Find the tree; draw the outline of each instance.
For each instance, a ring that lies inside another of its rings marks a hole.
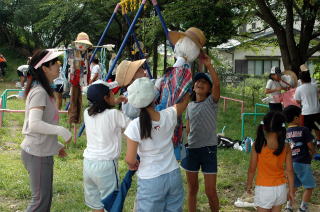
[[[252,0],[248,1],[241,1],[246,8],[248,14],[258,17],[266,23],[266,25],[272,28],[277,38],[283,61],[284,67],[287,70],[293,70],[296,74],[300,71],[299,66],[304,63],[316,52],[320,50],[320,43],[318,38],[320,35],[319,19],[320,15],[319,11],[320,1],[316,0],[281,0],[277,1],[271,0]],[[298,23],[299,25],[298,29],[295,29],[294,25]],[[240,1],[232,1],[236,3]],[[296,32],[296,31],[298,30],[298,36]]]

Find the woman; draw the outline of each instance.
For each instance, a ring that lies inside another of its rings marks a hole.
[[[184,190],[183,192],[182,180],[178,163],[175,158],[171,139],[173,135],[175,127],[177,123],[177,116],[182,114],[188,103],[189,95],[185,96],[182,102],[159,112],[155,111],[153,104],[154,96],[155,98],[154,85],[150,79],[144,77],[135,80],[128,88],[128,101],[135,107],[141,109],[139,117],[133,120],[128,126],[124,134],[127,136],[127,147],[126,160],[130,170],[137,170],[138,181],[138,185],[136,201],[137,212],[162,211],[174,211],[178,212],[182,211]],[[137,159],[137,152],[140,157],[140,163]]]
[[[272,99],[269,104],[269,107],[270,111],[282,111],[282,106],[281,102],[278,102],[273,99],[273,96],[275,96],[281,94],[281,90],[288,90],[290,87],[290,85],[281,78],[281,71],[279,67],[272,67],[270,72],[269,79],[267,83],[265,93],[270,95],[271,98],[272,96]]]
[[[28,80],[25,92],[26,100],[26,107],[25,118],[22,132],[25,136],[21,146],[22,150],[21,155],[23,163],[28,172],[29,176],[32,198],[26,210],[28,212],[39,212],[50,211],[52,196],[53,168],[53,155],[58,154],[60,158],[67,155],[64,150],[64,146],[58,142],[57,135],[61,136],[66,142],[71,141],[71,133],[65,128],[57,125],[59,120],[58,110],[54,98],[53,91],[50,85],[52,84],[54,79],[59,75],[59,68],[58,57],[62,53],[52,50],[43,50],[35,53],[30,62],[29,71],[31,75]]]

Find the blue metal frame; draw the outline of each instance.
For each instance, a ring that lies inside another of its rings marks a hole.
[[[113,13],[107,24],[107,25],[103,33],[100,38],[99,42],[98,42],[97,46],[100,46],[103,42],[108,32],[112,22],[115,17],[120,6],[120,4],[118,3],[115,8]],[[94,51],[90,59],[90,64],[91,64],[99,48],[100,47],[96,47],[94,50]]]
[[[136,23],[137,23],[138,19],[141,15],[144,8],[144,6],[146,2],[146,0],[143,0],[134,19],[130,26],[128,31],[123,41],[112,65],[105,79],[106,82],[109,78],[111,74],[117,63],[117,62],[122,54],[123,51],[128,40],[128,39],[132,32]]]
[[[142,49],[141,48],[138,40],[136,35],[134,31],[133,30],[132,34],[135,42],[139,50],[140,57],[141,59],[145,58],[145,56]],[[145,63],[146,67],[149,77],[150,78],[152,79],[152,75],[150,69],[150,68],[147,62]],[[128,25],[130,26],[131,24],[130,20],[127,14],[124,14],[124,17]]]

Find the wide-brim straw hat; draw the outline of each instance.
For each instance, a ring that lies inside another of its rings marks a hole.
[[[116,76],[115,81],[117,81],[120,87],[126,86],[129,85],[138,69],[145,63],[146,59],[140,59],[142,60],[133,61],[123,60],[118,66],[116,72]]]
[[[290,76],[293,81],[293,87],[297,87],[298,83],[298,77],[297,76],[293,71],[289,70],[286,70],[281,74]]]
[[[301,65],[300,66],[300,70],[303,71],[309,71],[308,67],[306,66],[308,65],[303,64]]]
[[[183,37],[187,36],[189,38],[201,49],[202,49],[206,42],[206,38],[202,30],[199,29],[195,27],[191,27],[184,32],[173,31],[169,31],[168,36],[172,44],[175,45],[178,41],[180,39]]]
[[[84,32],[82,32],[78,34],[76,39],[77,40],[73,42],[78,43],[80,43],[87,44],[91,46],[92,46],[94,45],[90,42],[88,34]]]

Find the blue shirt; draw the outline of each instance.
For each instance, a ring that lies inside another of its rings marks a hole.
[[[287,130],[286,136],[287,140],[289,143],[292,150],[292,156],[293,162],[308,164],[310,164],[312,159],[310,153],[309,154],[309,149],[307,145],[308,142],[312,142],[314,138],[312,134],[310,132],[308,128],[304,127],[289,127]]]

